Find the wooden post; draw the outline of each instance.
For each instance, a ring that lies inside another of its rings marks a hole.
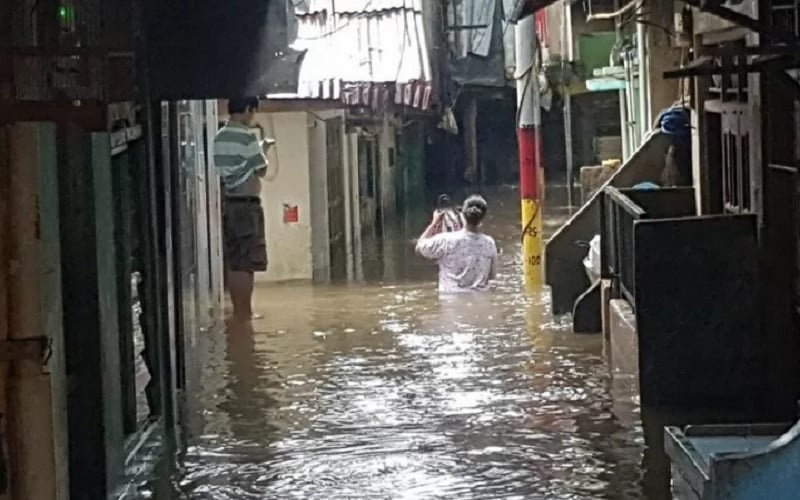
[[[8,217],[6,257],[8,289],[15,292],[8,294],[8,323],[7,340],[17,345],[32,344],[48,333],[45,329],[49,304],[43,304],[43,242],[41,238],[43,225],[49,223],[41,219],[39,178],[41,162],[40,124],[19,124],[12,126],[10,134],[10,171],[8,175]],[[11,489],[11,498],[57,499],[57,492],[50,377],[44,370],[43,360],[32,356],[28,359],[11,359],[7,380],[8,414],[7,426]]]
[[[9,210],[8,206],[10,189],[9,183],[10,163],[10,127],[3,125],[0,129],[0,344],[8,339],[8,292],[9,288],[7,244],[9,240],[9,231],[8,224]],[[7,389],[8,363],[0,362],[0,414],[2,418],[0,422],[0,465],[3,475],[0,479],[0,500],[10,500],[8,486],[8,469],[9,465],[7,434]]]

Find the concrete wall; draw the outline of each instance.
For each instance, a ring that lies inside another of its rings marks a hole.
[[[308,154],[309,183],[306,188],[310,190],[311,200],[309,210],[311,225],[310,235],[311,239],[313,273],[311,277],[316,281],[325,281],[329,278],[330,266],[328,210],[327,171],[327,158],[325,121],[318,116],[307,114]]]
[[[380,132],[379,145],[380,143],[381,189],[383,213],[385,218],[393,215],[396,211],[396,199],[397,152],[396,129],[388,120],[384,120]]]
[[[670,106],[679,99],[679,79],[668,80],[663,78],[664,71],[681,66],[681,48],[673,47],[671,36],[655,26],[672,26],[674,22],[674,15],[676,7],[672,2],[665,2],[661,0],[650,0],[646,5],[649,19],[654,25],[647,28],[647,58],[649,81],[650,115],[654,121],[661,110]]]
[[[257,119],[266,136],[272,136],[277,143],[270,151],[268,157],[271,168],[277,168],[277,174],[272,181],[262,183],[262,202],[264,207],[269,263],[268,272],[257,274],[257,281],[307,280],[312,278],[312,234],[311,206],[308,114],[304,112],[289,112],[285,113],[258,114]],[[284,204],[298,206],[299,222],[286,224],[283,221]]]
[[[587,15],[581,2],[572,3],[572,22],[571,27],[573,38],[573,55],[575,60],[580,60],[579,46],[578,42],[580,35],[589,33],[614,31],[614,26],[613,21],[604,20],[587,22]],[[546,42],[550,55],[565,55],[566,51],[562,44],[562,35],[565,20],[563,2],[559,1],[546,8],[546,14],[548,29],[548,38]]]

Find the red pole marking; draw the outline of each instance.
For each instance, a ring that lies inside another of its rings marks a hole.
[[[548,39],[548,30],[547,15],[545,9],[539,9],[535,14],[535,20],[536,30],[539,40],[542,45],[545,45]]]
[[[538,128],[527,127],[518,129],[520,173],[520,187],[521,197],[524,199],[539,201],[540,197],[539,174],[539,170],[541,166],[540,136],[540,132]]]

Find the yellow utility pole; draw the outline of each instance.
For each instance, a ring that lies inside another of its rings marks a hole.
[[[528,289],[534,289],[543,283],[543,220],[542,216],[543,202],[543,182],[541,154],[541,115],[537,65],[536,23],[534,14],[519,20],[515,28],[517,97],[518,109],[518,137],[519,149],[523,263],[525,284]]]

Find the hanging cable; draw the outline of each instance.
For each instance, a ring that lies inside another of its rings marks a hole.
[[[623,15],[628,12],[635,9],[643,3],[642,0],[632,0],[622,7],[616,11],[607,13],[590,14],[587,18],[587,22],[598,20],[612,20]]]

